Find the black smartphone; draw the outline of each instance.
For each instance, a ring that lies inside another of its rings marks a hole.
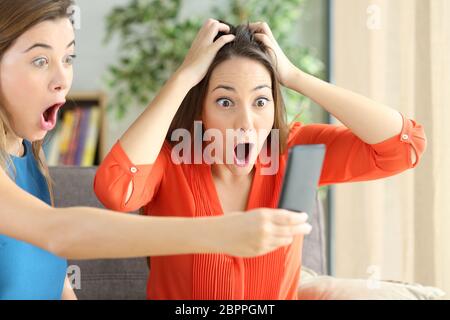
[[[321,174],[326,148],[324,144],[315,144],[313,145],[299,145],[294,147],[289,150],[288,159],[283,179],[282,189],[279,201],[278,207],[284,209],[297,212],[305,212],[311,215],[314,211],[318,185]]]

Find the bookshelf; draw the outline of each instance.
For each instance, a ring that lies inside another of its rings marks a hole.
[[[48,141],[45,149],[49,166],[98,166],[105,156],[106,136],[106,95],[100,91],[70,92],[66,99],[66,104],[59,110],[57,127],[50,133]]]

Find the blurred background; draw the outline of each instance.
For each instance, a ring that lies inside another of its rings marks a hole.
[[[46,147],[50,165],[96,166],[130,124],[136,119],[164,82],[182,61],[198,29],[208,17],[219,18],[231,23],[264,20],[268,22],[280,44],[294,63],[303,70],[327,81],[362,94],[392,107],[424,125],[428,139],[428,149],[417,169],[380,181],[334,186],[320,190],[320,197],[325,207],[328,273],[336,277],[392,280],[419,283],[450,291],[450,192],[446,184],[450,182],[450,129],[446,122],[450,120],[450,0],[440,0],[194,0],[77,0],[77,56],[74,82],[67,108],[61,115],[62,120]],[[303,123],[336,123],[335,119],[307,98],[286,90],[284,94],[290,119],[299,114]]]

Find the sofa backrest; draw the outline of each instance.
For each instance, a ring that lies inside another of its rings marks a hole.
[[[131,259],[88,260],[82,261],[77,260],[69,261],[69,275],[81,277],[80,288],[75,290],[79,299],[146,299],[146,285],[148,274],[148,267],[146,258]],[[93,191],[93,181],[97,167],[82,168],[78,167],[50,167],[50,173],[54,182],[55,202],[56,207],[84,206],[103,207],[96,197]],[[324,220],[322,207],[319,200],[317,200],[316,212],[310,214],[309,222],[313,227],[312,233],[305,237],[303,251],[303,265],[321,274],[326,274],[324,230]]]

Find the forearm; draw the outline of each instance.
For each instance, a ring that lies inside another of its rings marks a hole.
[[[217,223],[216,218],[203,218],[199,219],[183,218],[170,218],[148,217],[107,212],[101,209],[78,207],[62,209],[52,209],[59,211],[46,214],[41,221],[47,221],[46,233],[41,236],[47,238],[48,250],[60,256],[71,259],[125,258],[164,255],[214,252],[218,246],[214,241],[215,237],[214,231]]]
[[[154,163],[160,151],[173,118],[186,95],[192,87],[191,82],[181,72],[177,72],[169,79],[151,103],[120,139],[121,145],[131,161],[137,165],[150,164]]]
[[[369,144],[375,144],[386,140],[400,133],[402,129],[403,121],[399,112],[391,108],[349,90],[344,89],[328,83],[306,73],[297,68],[292,74],[287,85],[290,89],[294,90],[308,97],[321,106],[339,120],[363,141]]]

